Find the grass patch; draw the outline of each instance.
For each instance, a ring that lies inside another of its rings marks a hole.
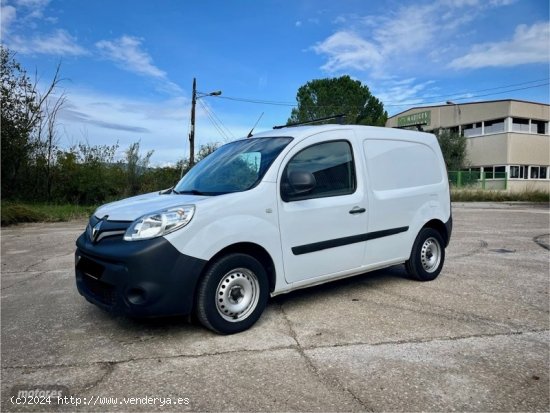
[[[1,225],[6,226],[19,223],[38,222],[61,222],[70,220],[87,218],[92,214],[96,207],[94,206],[84,206],[68,204],[57,205],[55,204],[46,204],[40,203],[32,204],[13,202],[2,202],[1,207]]]
[[[535,202],[550,203],[550,195],[548,192],[535,190],[528,190],[516,192],[511,192],[500,190],[488,190],[460,188],[451,188],[451,200],[454,202]]]

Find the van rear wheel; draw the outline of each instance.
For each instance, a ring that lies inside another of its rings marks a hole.
[[[444,263],[445,257],[445,249],[443,240],[439,232],[432,228],[423,228],[419,233],[413,245],[411,255],[409,259],[406,263],[407,272],[418,280],[423,281],[430,281],[435,279],[440,273]]]
[[[222,257],[213,263],[207,270],[199,285],[197,296],[196,314],[199,320],[205,327],[222,334],[231,334],[243,331],[252,326],[260,317],[267,303],[268,297],[268,284],[266,271],[258,260],[246,254],[233,253]]]

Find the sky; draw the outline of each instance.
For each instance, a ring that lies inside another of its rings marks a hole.
[[[37,73],[40,86],[45,87],[60,63],[62,80],[60,92],[65,93],[67,101],[59,116],[59,145],[66,147],[82,142],[92,145],[120,144],[119,157],[132,142],[140,141],[141,151],[155,150],[151,160],[154,165],[172,164],[188,154],[188,138],[193,77],[197,79],[197,90],[205,94],[220,90],[221,96],[205,96],[198,99],[196,118],[196,147],[206,143],[223,143],[245,136],[257,121],[255,133],[286,123],[296,99],[297,89],[310,80],[347,75],[362,82],[383,103],[390,116],[415,106],[503,99],[516,99],[549,103],[550,25],[548,0],[339,0],[236,0],[232,1],[134,0],[1,0],[1,41],[33,77]]]

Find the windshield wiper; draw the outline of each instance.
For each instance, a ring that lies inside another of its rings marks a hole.
[[[179,191],[173,190],[173,192],[179,195],[180,194],[184,194],[201,195],[209,195],[206,193],[202,192],[195,189],[193,189],[189,190]]]

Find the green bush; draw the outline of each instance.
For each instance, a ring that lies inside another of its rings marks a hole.
[[[537,190],[527,190],[519,192],[511,192],[500,190],[488,190],[461,188],[451,188],[451,198],[453,202],[543,202],[550,203],[550,195],[548,192]]]
[[[27,206],[19,204],[9,204],[7,205],[2,205],[1,212],[1,225],[3,226],[10,225],[18,223],[33,222],[38,222],[46,220],[46,215]]]
[[[66,221],[76,219],[84,219],[90,216],[96,208],[95,206],[85,206],[66,204],[57,205],[55,204],[43,204],[5,203],[3,202],[1,208],[1,225],[6,226],[20,223],[39,222],[55,222]]]

